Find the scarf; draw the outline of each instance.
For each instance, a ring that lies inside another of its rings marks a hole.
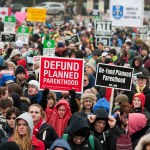
[[[141,87],[140,88],[137,84],[136,89],[138,92],[139,93],[141,93],[145,87],[147,85],[145,85]]]
[[[34,126],[33,133],[33,135],[37,136],[38,133],[43,121],[42,118],[41,118],[38,123]]]

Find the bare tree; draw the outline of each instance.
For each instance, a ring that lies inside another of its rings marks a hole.
[[[78,0],[76,1],[77,3],[77,12],[76,10],[77,14],[78,15],[82,15],[83,4],[83,0]]]

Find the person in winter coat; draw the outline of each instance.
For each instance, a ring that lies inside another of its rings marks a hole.
[[[91,126],[91,131],[94,136],[98,139],[101,144],[103,148],[103,150],[115,150],[116,148],[116,143],[115,145],[118,136],[122,133],[121,132],[119,128],[116,124],[116,122],[115,118],[111,116],[109,118],[107,111],[105,109],[101,108],[97,109],[94,113],[94,115],[96,115],[95,119],[93,119],[92,123],[90,120]]]
[[[32,150],[30,149],[39,150],[45,150],[44,143],[36,138],[33,134],[33,120],[31,116],[30,116],[27,112],[22,114],[18,117],[17,118],[15,122],[15,126],[16,126],[13,136],[9,139],[9,141],[13,141],[17,143],[18,146],[19,144],[20,149],[23,150]]]
[[[137,93],[133,96],[132,103],[134,110],[135,113],[141,113],[145,115],[147,119],[147,125],[150,126],[150,114],[144,106],[145,106],[145,102],[146,98],[144,94],[142,93]]]
[[[62,99],[55,105],[55,106],[52,113],[50,120],[49,118],[48,124],[50,124],[55,130],[59,137],[61,137],[64,131],[67,126],[69,120],[71,116],[71,110],[69,104],[66,100]]]
[[[38,81],[34,80],[30,80],[32,81],[29,81],[28,86],[28,93],[27,97],[31,100],[31,104],[38,103],[39,104],[41,100],[42,94],[39,90],[39,85]]]
[[[141,56],[139,55],[137,56],[133,59],[132,66],[130,67],[134,68],[134,73],[138,73],[141,72],[148,76],[150,75],[148,70],[142,66],[143,64],[143,60]]]
[[[135,150],[149,150],[150,148],[150,139],[149,141],[150,137],[150,134],[147,134],[143,136],[139,141],[136,147],[135,146]]]
[[[92,147],[89,140],[90,132],[90,128],[86,120],[82,117],[78,115],[78,117],[76,114],[76,116],[72,121],[68,130],[68,138],[67,140],[72,150],[92,150]],[[94,137],[94,142],[95,150],[102,150],[102,147],[100,143],[97,138]]]
[[[47,122],[43,120],[45,119],[43,119],[45,115],[43,110],[41,106],[38,104],[32,104],[29,108],[29,113],[32,117],[34,126],[33,131],[33,135],[35,135],[37,139],[42,140],[45,145],[45,149],[48,149],[52,144],[58,137],[58,136],[55,131],[50,125],[46,123]]]
[[[149,79],[147,75],[143,73],[138,75],[137,76],[137,82],[136,86],[130,91],[134,93],[134,94],[137,93],[143,93],[146,97],[145,103],[144,107],[150,112],[150,90],[147,84],[148,83],[148,79]]]
[[[60,150],[71,150],[70,146],[69,145],[66,140],[65,140],[61,138],[58,138],[60,139],[55,140],[53,144],[52,145],[49,150],[57,150],[58,147],[58,149],[61,148]]]
[[[8,139],[9,138],[11,137],[15,128],[15,120],[20,114],[21,113],[19,109],[14,107],[13,107],[9,109],[6,114],[6,124],[3,128],[3,129],[4,130],[0,129],[0,143],[6,142]]]
[[[81,99],[80,112],[76,112],[76,114],[78,114],[84,117],[86,117],[93,114],[93,107],[96,101],[96,96],[94,94],[90,93],[84,93],[81,95]]]

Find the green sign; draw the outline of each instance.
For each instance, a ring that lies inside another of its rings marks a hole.
[[[18,33],[29,33],[29,28],[22,26],[21,25],[18,29]]]
[[[17,39],[22,41],[23,44],[28,44],[29,40],[29,28],[28,28],[24,26],[20,26],[18,29]]]
[[[13,16],[5,16],[4,22],[15,23],[16,22],[16,18]]]
[[[55,41],[53,40],[44,40],[43,47],[44,47],[43,50],[43,56],[54,56],[55,52]]]

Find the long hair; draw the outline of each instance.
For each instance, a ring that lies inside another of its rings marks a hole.
[[[32,144],[30,135],[29,128],[27,134],[23,135],[23,136],[19,134],[18,129],[18,127],[16,123],[16,128],[15,128],[13,136],[12,135],[11,140],[17,143],[17,144],[20,148],[20,150],[31,150],[32,148]]]
[[[46,121],[46,116],[45,112],[44,112],[42,107],[40,106],[42,105],[36,104],[32,104],[29,108],[29,109],[33,106],[38,107],[40,109],[41,117],[42,119]]]

